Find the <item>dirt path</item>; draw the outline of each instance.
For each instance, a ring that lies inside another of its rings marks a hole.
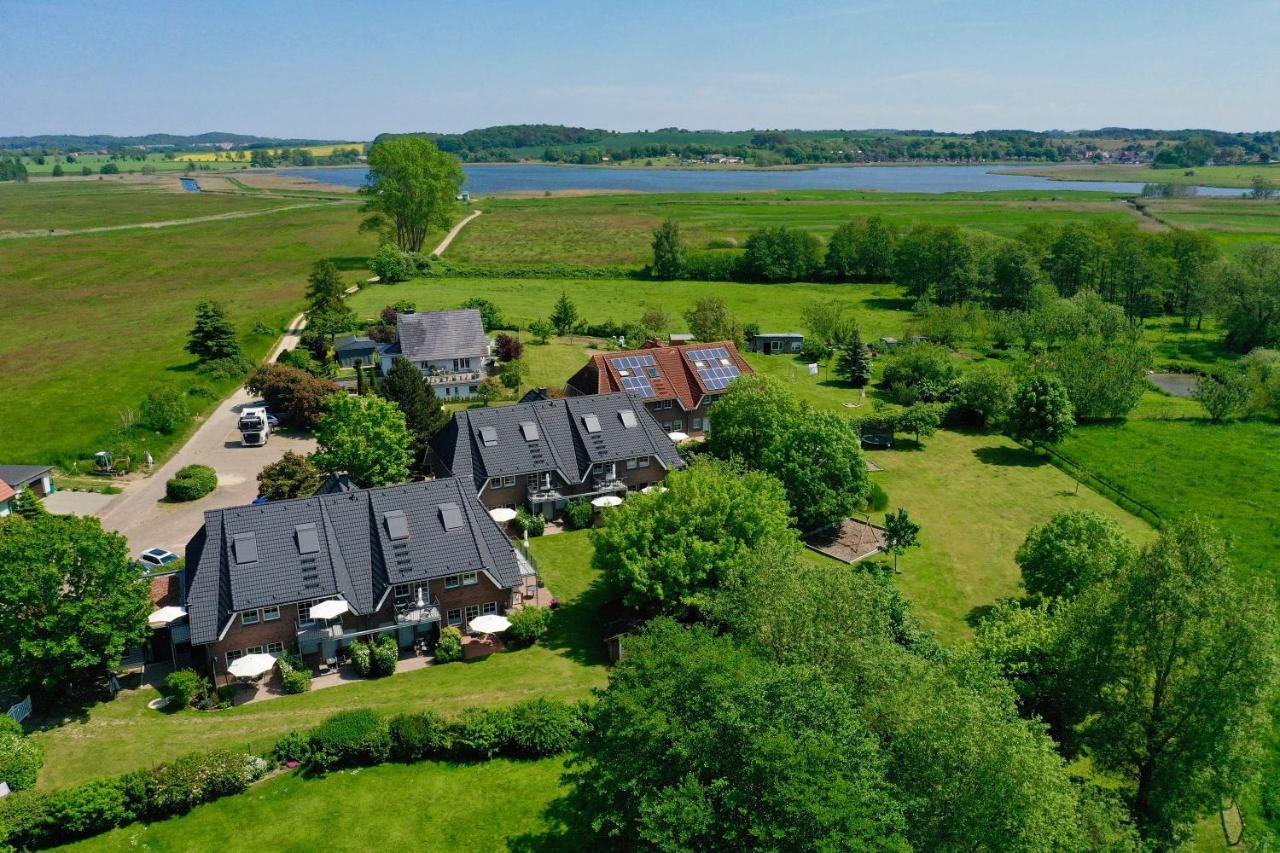
[[[446,250],[463,228],[465,226],[477,217],[481,215],[482,210],[476,209],[467,217],[456,224],[436,247],[432,254],[439,257]]]
[[[25,239],[45,237],[54,237],[111,232],[134,229],[155,229],[216,221],[251,217],[295,210],[349,203],[344,201],[325,201],[283,206],[262,210],[233,212],[181,219],[108,226],[102,226],[74,229],[56,229],[17,231],[0,231],[0,239]]]
[[[187,542],[203,522],[205,510],[249,504],[257,495],[256,474],[266,465],[281,458],[287,450],[306,454],[314,449],[314,440],[275,433],[264,447],[241,447],[237,428],[240,409],[258,398],[241,388],[221,402],[209,417],[174,455],[148,477],[127,483],[123,492],[98,513],[105,527],[125,535],[134,554],[151,547],[164,547],[181,555]],[[218,473],[219,485],[210,495],[193,502],[178,504],[164,503],[165,483],[180,468],[191,464],[210,465]],[[306,323],[304,314],[299,314],[265,360],[273,362],[283,349],[297,346]]]

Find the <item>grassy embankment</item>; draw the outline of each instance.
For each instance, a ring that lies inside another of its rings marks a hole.
[[[1238,188],[1249,188],[1254,177],[1260,175],[1280,183],[1280,164],[1255,164],[1235,166],[1203,166],[1190,169],[1178,168],[1158,169],[1147,166],[1114,165],[1046,165],[1009,170],[1014,174],[1035,175],[1063,181],[1116,181]]]

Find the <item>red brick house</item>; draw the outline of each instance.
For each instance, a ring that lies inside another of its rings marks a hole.
[[[754,372],[738,352],[732,340],[708,343],[665,346],[651,344],[634,351],[597,354],[567,382],[566,393],[570,395],[592,395],[627,391],[643,400],[644,405],[666,432],[682,432],[692,437],[704,435],[709,425],[707,417],[709,409],[736,377]]]

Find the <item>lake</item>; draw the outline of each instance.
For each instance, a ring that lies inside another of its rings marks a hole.
[[[913,193],[984,192],[1006,190],[1041,190],[1059,192],[1090,190],[1139,195],[1144,182],[1058,181],[1043,177],[1010,174],[994,166],[879,166],[823,167],[792,171],[732,170],[627,169],[618,167],[584,167],[531,164],[465,164],[466,189],[475,195],[514,192],[586,190],[657,192],[738,192],[780,190],[864,190]],[[361,186],[367,173],[364,167],[282,169],[278,173],[346,186]],[[1200,195],[1240,196],[1248,191],[1241,189],[1198,187]]]

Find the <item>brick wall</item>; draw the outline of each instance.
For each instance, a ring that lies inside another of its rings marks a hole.
[[[500,613],[511,604],[511,591],[503,588],[490,581],[486,575],[480,572],[477,584],[449,589],[444,588],[444,579],[431,580],[429,584],[432,594],[439,603],[442,626],[447,624],[448,611],[452,609],[463,609],[468,605],[480,605],[490,602],[496,602]]]
[[[265,645],[270,642],[280,642],[286,650],[296,650],[296,636],[297,608],[294,604],[280,607],[280,619],[269,622],[260,621],[256,624],[248,626],[242,624],[240,616],[236,615],[235,620],[223,639],[212,646],[212,653],[219,673],[225,672],[226,662],[225,654],[228,650],[244,650],[252,646]]]

